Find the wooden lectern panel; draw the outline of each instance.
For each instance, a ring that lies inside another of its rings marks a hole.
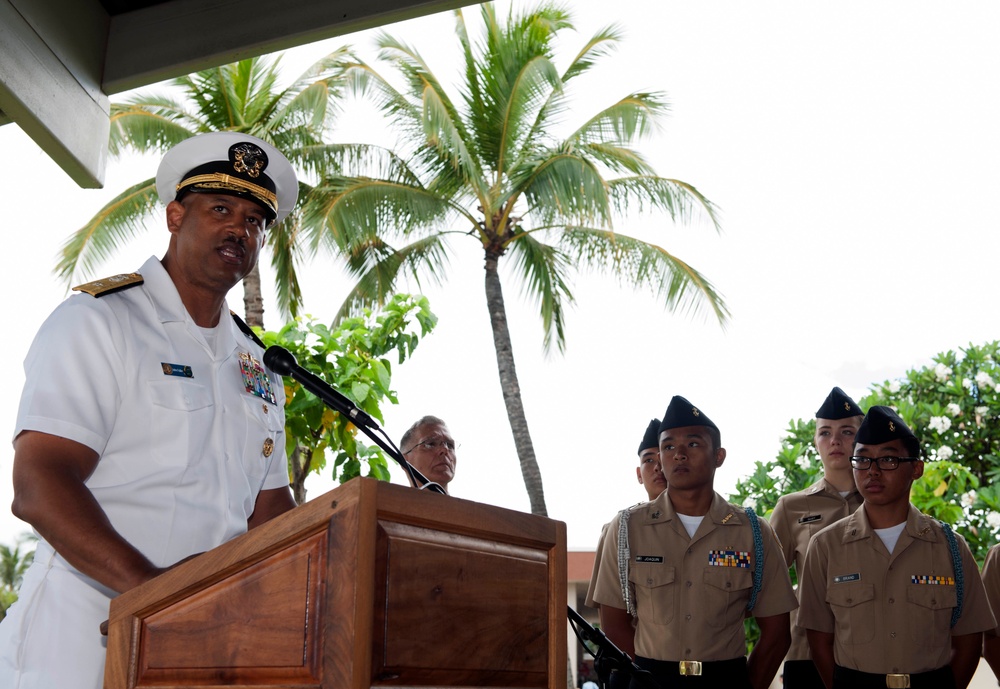
[[[478,687],[524,689],[564,689],[566,680],[566,564],[565,525],[552,520],[366,479],[356,479],[113,600],[110,613],[105,689],[187,689],[225,686],[246,689],[338,689]]]

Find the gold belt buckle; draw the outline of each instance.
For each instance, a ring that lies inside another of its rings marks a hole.
[[[702,661],[683,660],[679,662],[679,674],[683,676],[702,676]]]
[[[911,687],[909,674],[886,674],[886,686],[891,689],[908,689]]]

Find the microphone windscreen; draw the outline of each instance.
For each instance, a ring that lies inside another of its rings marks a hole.
[[[280,375],[285,376],[289,376],[297,366],[297,362],[294,356],[286,349],[278,345],[271,345],[265,352],[263,358],[263,362],[267,367]]]

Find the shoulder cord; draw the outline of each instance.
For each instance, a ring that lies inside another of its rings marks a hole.
[[[628,525],[630,514],[630,509],[626,508],[619,513],[618,536],[618,569],[622,595],[628,614],[634,617],[637,615],[632,587],[629,578],[629,570],[630,554],[628,530]]]
[[[754,568],[752,574],[753,585],[750,597],[746,607],[747,612],[752,611],[756,604],[758,595],[762,587],[764,564],[764,551],[763,542],[759,520],[753,509],[748,506],[744,507],[753,536],[754,548]]]
[[[951,554],[956,583],[957,603],[953,611],[950,624],[952,628],[956,625],[962,614],[964,602],[964,574],[962,561],[956,537],[951,527],[948,523],[938,520],[941,526],[948,542]]]
[[[239,329],[250,339],[263,349],[268,349],[263,342],[252,329],[239,315],[232,311],[230,311],[231,316]]]

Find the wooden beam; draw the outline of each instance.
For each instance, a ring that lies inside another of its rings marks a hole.
[[[5,117],[15,122],[82,187],[95,188],[103,185],[106,164],[109,129],[109,99],[99,90],[99,59],[93,60],[95,37],[98,45],[104,41],[100,29],[100,16],[93,14],[92,2],[76,3],[76,11],[71,7],[58,7],[39,16],[37,4],[0,0],[0,63],[4,66],[0,81],[0,109]],[[75,33],[76,44],[65,44],[59,56],[50,46]],[[83,24],[75,23],[75,14],[89,11],[90,22]],[[51,29],[58,26],[66,31]]]

